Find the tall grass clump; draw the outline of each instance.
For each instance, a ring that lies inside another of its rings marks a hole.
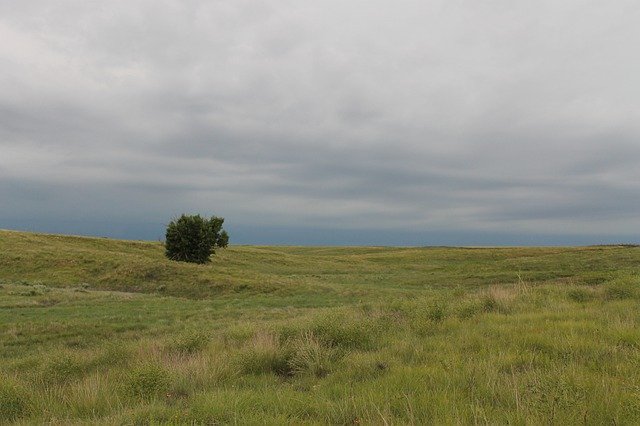
[[[290,369],[293,374],[310,374],[316,377],[325,377],[331,370],[333,362],[338,358],[338,353],[335,348],[327,347],[311,332],[304,332],[300,337],[293,342],[291,358],[289,360],[289,365]]]
[[[21,386],[9,378],[0,376],[0,423],[15,421],[21,417],[25,416],[29,413],[30,405],[29,393]]]
[[[311,326],[310,330],[319,341],[328,346],[345,350],[352,349],[361,349],[365,350],[373,348],[378,330],[374,323],[362,317],[355,315],[346,315],[327,315],[317,318]]]
[[[88,359],[82,359],[79,355],[69,351],[59,351],[52,354],[50,359],[44,364],[40,372],[40,376],[44,383],[51,384],[58,384],[67,383],[81,377],[90,367]]]
[[[191,331],[179,336],[170,342],[168,346],[170,350],[183,354],[192,354],[203,350],[208,344],[210,340],[210,337],[208,333],[200,331]]]
[[[250,343],[241,351],[237,359],[241,372],[247,374],[258,374],[271,373],[282,376],[289,376],[293,374],[289,363],[292,353],[290,349],[285,345],[281,344],[277,336],[271,333],[263,332],[259,332],[254,337]]]
[[[567,296],[569,300],[579,303],[584,303],[592,300],[596,297],[593,291],[586,288],[578,287],[576,288],[572,288],[567,291]]]
[[[340,378],[352,381],[365,381],[375,379],[389,372],[390,366],[389,362],[383,359],[380,353],[372,352],[351,352],[338,362],[341,364],[336,373]]]
[[[49,292],[50,288],[43,284],[38,284],[29,283],[25,284],[22,284],[28,286],[28,288],[18,293],[23,296],[41,296]]]
[[[405,302],[395,307],[395,314],[400,316],[401,320],[395,328],[404,323],[405,320],[409,322],[404,325],[408,325],[413,331],[422,336],[436,331],[440,329],[439,325],[444,322],[448,315],[449,305],[441,298],[436,298],[428,297]]]
[[[103,368],[123,365],[127,363],[131,355],[127,347],[121,342],[116,341],[114,342],[108,342],[105,346],[101,354],[97,356],[94,362],[98,367]]]
[[[52,390],[50,394],[53,399],[61,401],[63,403],[58,409],[66,414],[64,415],[78,417],[84,419],[95,419],[110,413],[114,406],[119,405],[120,399],[118,392],[118,382],[112,373],[96,373],[87,376],[70,386],[56,387]]]
[[[481,310],[487,313],[494,312],[502,314],[510,314],[513,310],[513,303],[515,299],[515,295],[514,290],[508,288],[498,287],[491,287],[490,289],[480,296],[480,302]]]
[[[459,303],[456,308],[457,317],[462,320],[466,320],[471,318],[483,310],[483,307],[481,303],[478,299],[467,299],[469,300],[464,300]]]
[[[170,384],[170,376],[168,371],[160,365],[152,362],[146,362],[130,370],[125,379],[125,389],[130,396],[136,397],[142,399],[152,399],[160,396],[164,394],[169,390]]]
[[[426,315],[427,319],[434,323],[438,323],[443,322],[447,315],[447,307],[444,303],[440,302],[434,302],[434,303],[427,307]]]
[[[610,282],[606,284],[604,291],[604,295],[607,300],[620,300],[637,298],[639,294],[640,281],[635,277],[622,277]]]

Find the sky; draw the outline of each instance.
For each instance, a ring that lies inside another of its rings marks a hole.
[[[0,228],[161,241],[167,223],[181,213],[223,216],[233,244],[444,245],[574,245],[640,241],[640,6],[636,1],[402,0],[263,0],[127,0],[123,1],[59,0],[0,0]]]

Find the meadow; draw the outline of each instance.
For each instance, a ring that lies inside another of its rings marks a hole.
[[[610,246],[551,248],[456,248],[280,247],[232,246],[217,253],[210,264],[196,265],[165,260],[161,243],[0,231],[0,424],[470,424],[640,424],[640,247]]]

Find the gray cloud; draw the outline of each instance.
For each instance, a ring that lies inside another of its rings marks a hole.
[[[378,243],[394,243],[391,232],[453,234],[459,244],[461,232],[476,236],[512,233],[511,244],[528,235],[640,235],[640,109],[638,105],[640,61],[634,50],[640,39],[640,9],[632,0],[610,4],[586,0],[528,2],[420,1],[265,1],[66,1],[0,2],[0,196],[0,224],[52,231],[55,223],[65,223],[63,230],[73,232],[72,221],[99,223],[94,233],[154,237],[168,218],[185,210],[225,215],[231,226],[291,229],[290,242],[304,243],[306,229],[349,229],[362,235],[372,229],[389,231]],[[137,235],[134,224],[153,224]],[[93,232],[88,224],[76,232]]]

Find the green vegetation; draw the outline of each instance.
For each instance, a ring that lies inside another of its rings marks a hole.
[[[358,248],[230,247],[205,265],[169,262],[160,243],[123,241],[0,231],[0,422],[67,424],[74,423],[131,424],[135,423],[346,424],[445,424],[468,423],[501,424],[639,424],[640,412],[640,247],[466,249],[462,248]]]
[[[199,215],[187,215],[183,214],[178,219],[171,221],[167,227],[166,232],[165,253],[166,257],[172,260],[202,264],[210,262],[210,258],[215,252],[215,248],[226,248],[228,245],[229,237],[226,231],[222,229],[224,218],[214,216],[208,219],[204,218]]]

